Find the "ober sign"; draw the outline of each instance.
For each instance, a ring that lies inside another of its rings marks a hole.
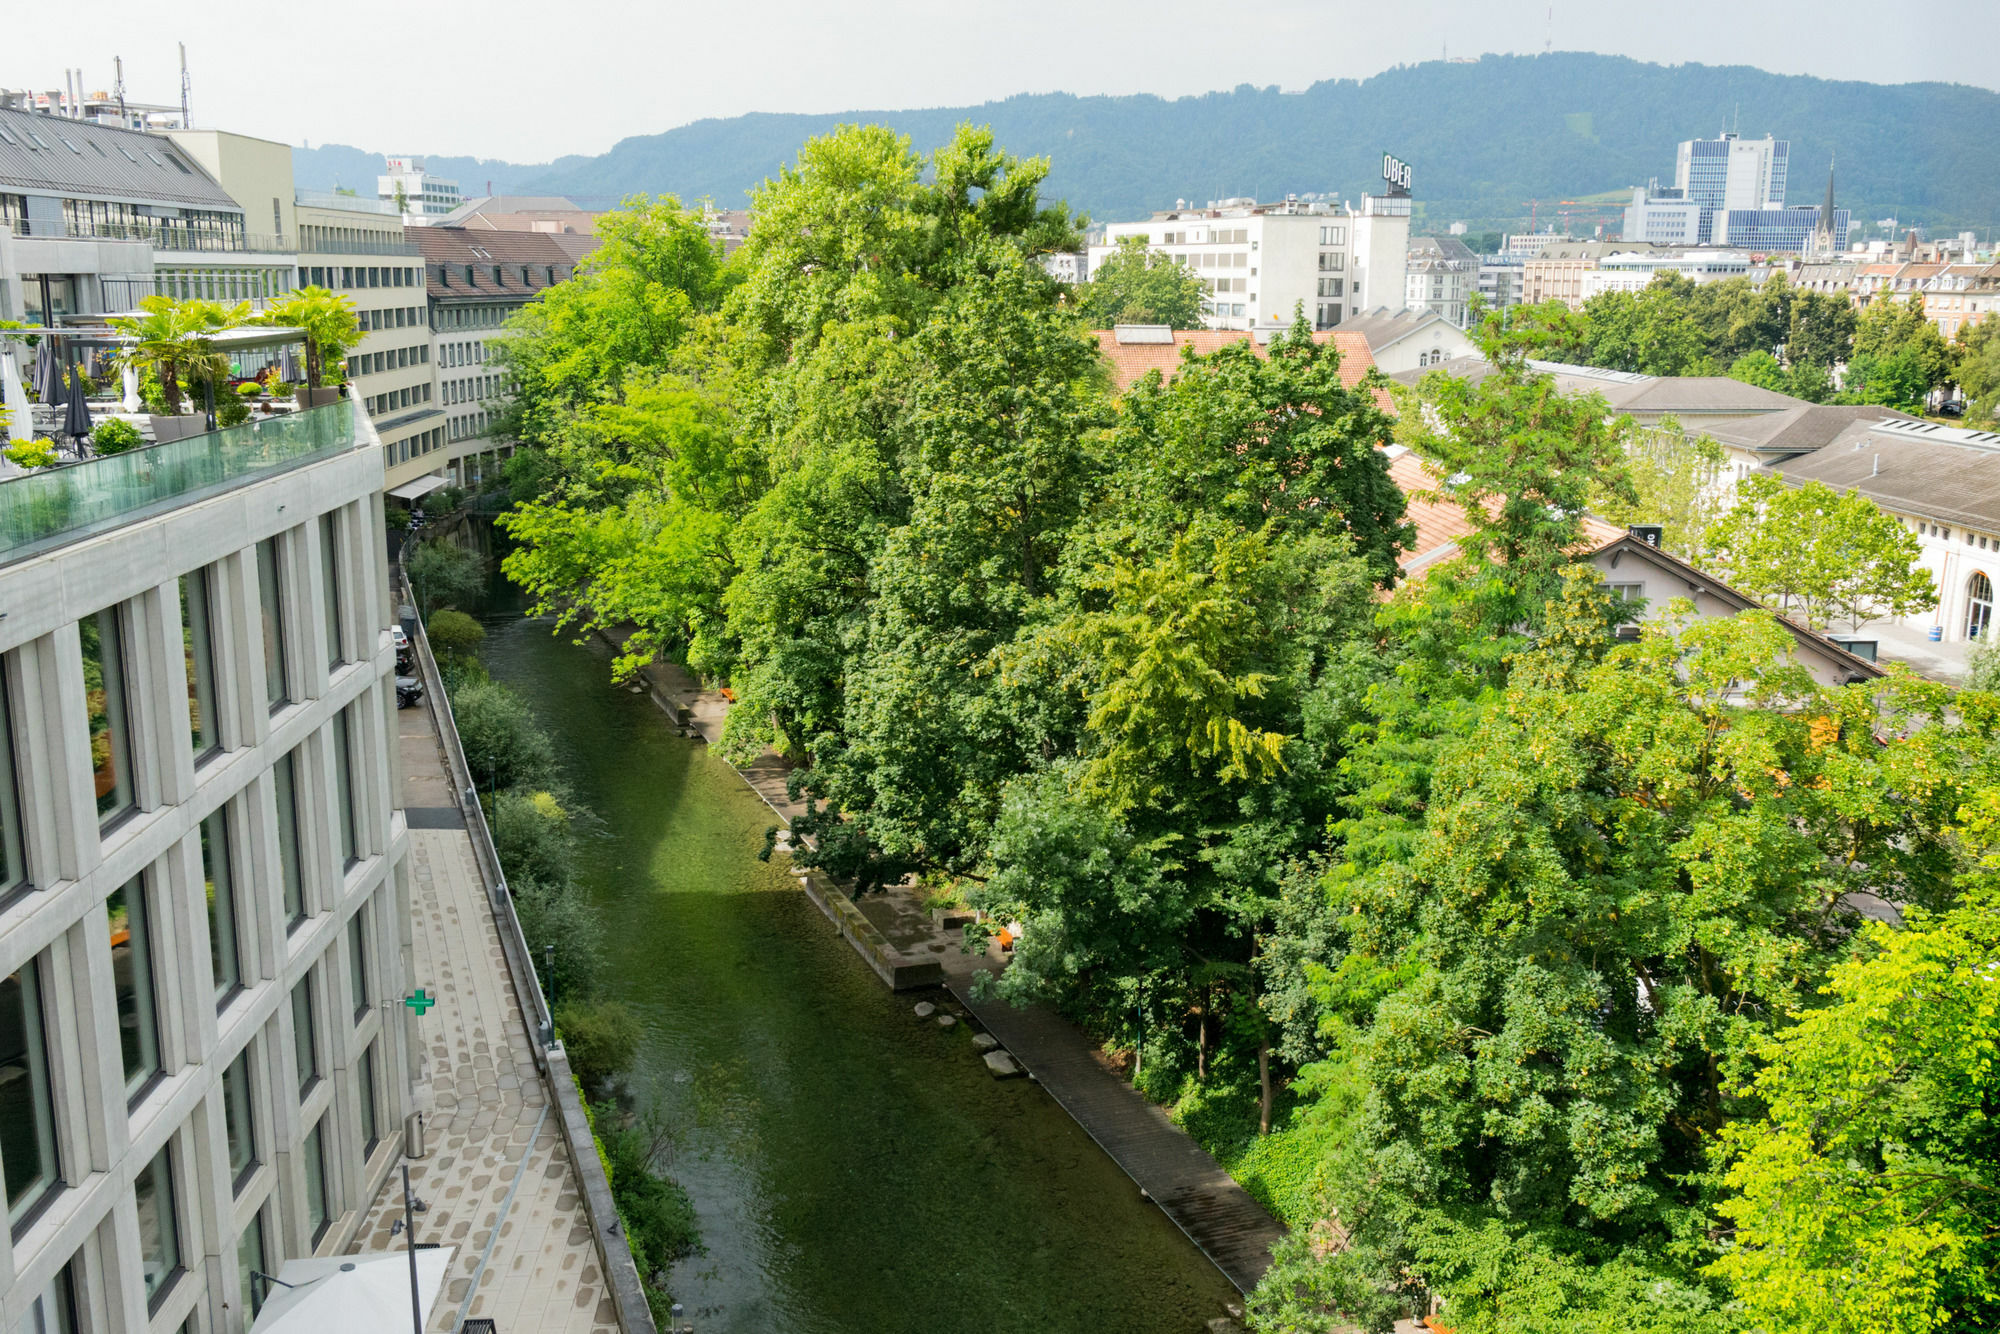
[[[1412,172],[1410,165],[1390,153],[1383,154],[1382,177],[1393,188],[1407,192],[1411,188]]]

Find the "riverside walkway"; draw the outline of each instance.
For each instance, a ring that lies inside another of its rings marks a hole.
[[[457,1246],[454,1262],[426,1328],[433,1334],[456,1331],[466,1319],[492,1319],[498,1334],[620,1334],[556,1111],[541,1080],[469,836],[453,798],[434,717],[429,704],[397,711],[405,816],[410,830],[413,977],[441,999],[422,1020],[417,1100],[427,1122],[428,1156],[409,1162],[413,1190],[430,1206],[416,1221],[417,1241]],[[367,1213],[351,1250],[392,1251],[403,1244],[389,1229],[402,1216],[401,1175],[395,1172]]]
[[[1204,1150],[1105,1061],[1094,1043],[1077,1027],[1046,1006],[1016,1008],[998,1000],[974,1002],[971,992],[975,974],[1002,966],[994,959],[963,953],[957,934],[936,926],[909,895],[892,890],[862,903],[863,914],[908,958],[936,958],[951,991],[1241,1292],[1249,1292],[1269,1266],[1272,1248],[1285,1229]],[[655,700],[711,744],[718,739],[730,705],[718,692],[701,688],[683,669],[669,663],[648,665],[641,673]],[[786,796],[786,765],[769,751],[738,771],[786,824],[803,806]]]

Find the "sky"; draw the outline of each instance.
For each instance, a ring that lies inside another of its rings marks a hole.
[[[1362,78],[1399,64],[1493,52],[1587,50],[1664,63],[1752,64],[1776,72],[1887,83],[1933,80],[2000,88],[1990,40],[1993,0],[1907,0],[1887,22],[1879,0],[1683,0],[1672,6],[1617,0],[1147,0],[753,0],[731,4],[611,0],[346,0],[264,11],[206,0],[98,0],[85,7],[30,0],[11,7],[0,57],[0,88],[60,89],[65,68],[82,68],[87,90],[112,87],[114,57],[123,56],[127,97],[162,104],[179,101],[178,42],[187,42],[194,122],[291,143],[343,143],[383,153],[466,154],[531,164],[569,153],[599,154],[621,138],[753,111],[817,113],[970,104],[1031,92],[1195,94],[1246,84],[1298,90],[1325,78]]]

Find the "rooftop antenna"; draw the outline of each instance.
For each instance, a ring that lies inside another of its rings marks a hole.
[[[181,93],[182,129],[191,129],[191,113],[190,109],[191,93],[191,82],[187,67],[184,43],[178,43],[181,69]]]
[[[115,73],[114,92],[119,104],[120,125],[127,124],[127,115],[125,101],[125,89],[122,72],[122,57],[114,56],[114,69]]]

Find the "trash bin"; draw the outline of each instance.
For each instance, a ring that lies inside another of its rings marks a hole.
[[[406,1118],[405,1137],[405,1157],[419,1159],[426,1157],[425,1131],[423,1113],[413,1112]]]
[[[1928,640],[1935,643],[1942,641],[1942,628],[1938,626],[1929,627],[1928,634]]]

